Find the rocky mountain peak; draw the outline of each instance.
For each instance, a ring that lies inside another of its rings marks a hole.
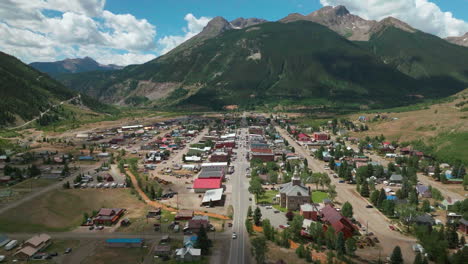
[[[247,27],[263,23],[268,22],[267,20],[256,18],[247,18],[247,19],[240,17],[230,22],[230,23],[233,27],[237,29],[241,29]]]
[[[447,41],[457,45],[468,47],[468,32],[463,35],[458,37],[450,37],[446,38]]]
[[[229,30],[233,28],[229,22],[224,18],[220,16],[218,16],[210,20],[207,24],[202,31],[198,36],[202,37],[203,38],[209,38],[214,37],[220,34],[225,31]]]
[[[418,31],[406,23],[393,17],[388,17],[375,24],[374,26],[371,30],[371,34],[377,33],[378,32],[386,28],[390,27],[394,27],[399,29],[405,31],[412,33]]]
[[[316,11],[309,14],[308,16],[329,16],[327,17],[334,16],[345,16],[350,14],[350,13],[345,6],[341,5],[339,5],[334,7],[330,6],[327,6],[320,9]]]

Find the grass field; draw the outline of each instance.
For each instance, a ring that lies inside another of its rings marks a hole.
[[[75,249],[79,247],[80,243],[80,241],[78,240],[60,240],[54,239],[49,247],[46,248],[45,252],[49,253],[53,253],[55,252],[59,254],[60,255],[64,253],[67,248],[70,248]]]
[[[133,215],[144,215],[148,208],[126,189],[104,190],[87,189],[85,190],[77,189],[75,190],[55,190],[47,193],[39,198],[27,203],[21,205],[8,211],[0,216],[0,232],[36,232],[59,231],[68,231],[80,225],[82,221],[84,212],[89,214],[94,210],[98,210],[103,207],[120,208],[124,208],[128,209],[127,215],[130,217]]]
[[[86,264],[103,264],[126,263],[142,263],[144,259],[148,254],[150,248],[115,248],[105,247],[103,244],[94,251],[99,253],[88,257],[81,263]]]
[[[17,184],[11,187],[13,189],[29,189],[42,188],[50,185],[54,183],[57,183],[57,180],[47,179],[37,178],[39,179],[31,178],[33,179],[28,179]]]
[[[312,200],[316,203],[320,203],[324,200],[322,199],[328,199],[328,196],[326,192],[318,191],[312,191]]]
[[[263,203],[267,203],[269,204],[273,203],[273,198],[280,192],[273,190],[268,190],[270,191],[266,191],[263,195],[258,197],[257,203],[259,204]]]

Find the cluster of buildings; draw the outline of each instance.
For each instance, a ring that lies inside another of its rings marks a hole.
[[[275,161],[275,155],[273,151],[265,138],[264,131],[263,127],[256,126],[252,126],[248,128],[249,133],[249,137],[250,149],[249,155],[250,159],[258,159],[264,162]]]

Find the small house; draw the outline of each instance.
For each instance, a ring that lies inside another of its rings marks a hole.
[[[175,253],[176,257],[176,260],[182,262],[191,262],[198,261],[201,257],[201,249],[197,249],[192,247],[182,247],[184,248],[177,249]]]
[[[403,179],[402,175],[398,174],[392,174],[389,179],[390,182],[395,183],[401,183]]]
[[[169,245],[156,245],[153,251],[155,256],[162,257],[166,257],[170,255],[171,253],[171,246]]]

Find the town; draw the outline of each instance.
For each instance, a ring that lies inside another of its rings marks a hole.
[[[397,259],[408,263],[416,259],[444,263],[450,258],[465,259],[462,251],[468,230],[465,169],[461,163],[441,163],[419,150],[388,141],[382,136],[358,137],[366,128],[369,117],[361,116],[355,120],[332,119],[311,127],[283,113],[271,114],[242,112],[199,116],[185,116],[148,121],[114,122],[84,131],[79,129],[50,136],[31,133],[13,145],[2,148],[0,182],[0,261],[26,262],[32,260],[55,261],[45,263],[107,263],[118,258],[124,263],[172,263],[177,262],[212,263],[250,263],[253,258],[259,263],[268,261],[278,263],[327,263],[349,261],[358,263],[385,262]],[[442,236],[444,243],[432,243]]]

